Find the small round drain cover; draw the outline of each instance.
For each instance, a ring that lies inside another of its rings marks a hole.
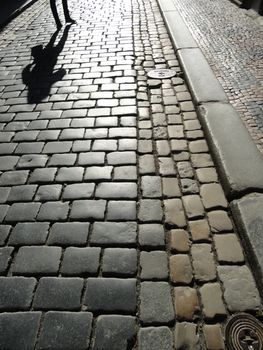
[[[173,70],[169,69],[156,69],[149,71],[148,74],[147,74],[149,78],[160,79],[166,79],[174,77],[176,74],[177,73]]]
[[[227,348],[229,350],[263,350],[263,324],[250,314],[241,313],[235,315],[231,317],[226,326],[225,333],[225,337]]]

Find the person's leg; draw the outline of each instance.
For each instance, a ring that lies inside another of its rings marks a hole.
[[[62,0],[62,2],[64,13],[65,19],[67,23],[75,23],[75,19],[74,21],[70,16],[68,6],[67,0]]]
[[[62,25],[59,19],[59,18],[56,6],[56,0],[50,0],[50,5],[52,13],[56,23],[58,29],[62,27]]]

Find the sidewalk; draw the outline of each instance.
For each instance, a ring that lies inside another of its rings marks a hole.
[[[79,23],[56,32],[46,0],[39,0],[6,27],[0,35],[0,246],[0,349],[127,350],[224,349],[224,326],[231,315],[242,311],[261,316],[262,301],[232,220],[227,202],[187,85],[158,6],[155,0],[124,0],[72,1],[73,17]],[[155,68],[171,68],[178,74],[170,79],[147,79],[147,72]],[[32,65],[31,51],[33,47],[37,65]],[[40,52],[40,44],[49,48]]]
[[[239,8],[229,0],[215,0],[207,7],[207,1],[201,0],[194,1],[188,0],[172,0],[178,11],[181,15],[205,56],[224,89],[231,103],[239,113],[250,134],[260,151],[263,152],[263,89],[262,85],[263,77],[263,26],[256,20],[245,10]]]

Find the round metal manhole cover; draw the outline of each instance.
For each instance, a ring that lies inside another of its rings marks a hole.
[[[225,333],[225,337],[227,348],[229,350],[263,350],[263,324],[256,319],[256,318],[249,314],[241,313],[231,317],[226,326]]]
[[[176,74],[177,73],[173,70],[169,69],[156,69],[149,71],[148,74],[147,74],[149,78],[160,79],[166,79],[174,77]]]

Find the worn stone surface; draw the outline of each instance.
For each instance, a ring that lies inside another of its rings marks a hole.
[[[260,299],[259,294],[257,289],[252,275],[250,271],[247,266],[218,266],[217,270],[218,270],[220,280],[223,282],[224,290],[224,296],[227,306],[230,311],[242,311],[254,309],[259,307],[260,303]]]
[[[135,318],[130,316],[108,315],[103,315],[98,317],[97,326],[95,332],[95,337],[93,349],[95,350],[110,348],[120,350],[127,348],[127,344],[133,344],[133,339],[136,333],[136,327]]]
[[[103,312],[108,312],[117,313],[124,312],[134,314],[136,307],[136,280],[134,279],[101,278],[89,278],[87,282],[87,288],[85,294],[85,300],[84,302],[88,310],[96,312],[100,311]]]
[[[220,262],[233,263],[240,263],[244,261],[244,257],[241,246],[235,234],[223,234],[219,235],[214,235],[214,238],[217,255],[218,259]]]
[[[190,248],[190,246],[189,235],[187,231],[178,229],[174,229],[170,231],[170,248],[173,252],[174,251],[181,253],[188,252]]]
[[[25,310],[29,310],[33,298],[33,294],[36,283],[36,278],[12,277],[6,278],[1,276],[0,281],[0,310],[3,311],[14,310],[12,311]]]
[[[212,248],[210,244],[193,244],[191,248],[192,255],[193,259],[193,265],[195,278],[199,281],[203,281],[202,282],[214,280],[216,277],[216,267],[212,251]]]
[[[166,280],[168,277],[168,261],[166,252],[158,251],[155,251],[151,252],[141,252],[140,257],[140,265],[141,271],[140,275],[143,280]]]
[[[143,247],[159,247],[163,248],[165,244],[165,235],[163,226],[160,224],[141,224],[143,225],[139,225],[138,231],[139,229],[138,236],[139,244]]]
[[[147,327],[140,329],[140,330],[138,334],[138,349],[143,350],[157,350],[161,349],[166,350],[172,350],[173,348],[173,344],[172,333],[168,327]]]
[[[207,221],[208,220],[202,219],[201,220],[189,221],[189,225],[191,233],[192,238],[194,242],[203,241],[208,241],[211,239],[210,236],[210,228]]]
[[[197,331],[197,327],[195,323],[181,322],[183,323],[178,323],[176,324],[175,333],[175,347],[178,349],[184,349],[186,348],[190,350],[199,349],[200,349],[199,338],[198,332]]]
[[[165,223],[169,226],[173,226],[177,227],[182,228],[186,226],[186,221],[184,212],[182,204],[182,201],[179,199],[168,199],[164,200],[164,207]]]
[[[142,282],[141,287],[140,319],[142,323],[146,325],[155,324],[168,324],[174,320],[174,312],[172,303],[172,299],[170,291],[169,284],[165,282]]]
[[[249,135],[244,125],[240,121],[239,116],[235,110],[231,105],[218,102],[219,103],[204,104],[200,109],[200,114],[202,119],[206,124],[209,131],[209,141],[218,163],[224,186],[228,196],[230,197],[255,188],[262,190],[263,184],[261,175],[263,171],[262,155],[257,149]],[[221,127],[223,122],[228,132],[223,131]],[[243,172],[236,172],[237,167],[241,167]],[[253,169],[253,176],[251,176],[251,169]]]
[[[223,301],[222,296],[222,292],[219,283],[208,283],[203,285],[200,289],[201,299],[204,306],[203,311],[205,317],[209,319],[212,319],[217,316],[222,315],[226,315],[226,310]]]
[[[193,278],[193,274],[189,256],[185,254],[177,254],[179,255],[174,255],[170,257],[170,278],[173,283],[180,284],[190,284]]]
[[[204,332],[206,344],[207,348],[213,350],[221,350],[225,349],[224,344],[224,342],[222,332],[219,324],[214,324],[216,325],[205,325],[204,328]]]
[[[79,278],[64,278],[48,277],[44,277],[40,279],[36,292],[34,300],[33,306],[35,310],[80,310],[80,302],[81,294],[83,286],[83,280]]]
[[[262,243],[261,235],[263,222],[262,219],[263,195],[255,193],[244,197],[242,199],[233,201],[231,204],[231,210],[233,214],[235,222],[239,230],[240,234],[242,238],[245,243],[245,247],[247,254],[252,255],[252,263],[257,267],[253,269],[262,287],[263,281],[263,258],[261,253],[263,248]]]
[[[209,210],[210,209],[223,208],[227,208],[227,202],[224,195],[222,188],[219,184],[205,184],[201,186],[200,193],[205,208]]]
[[[50,311],[45,314],[43,323],[43,327],[40,335],[38,348],[41,349],[51,348],[58,349],[70,349],[68,348],[86,349],[90,342],[90,337],[92,326],[92,314],[88,312],[58,312]],[[56,329],[56,332],[53,330]]]
[[[199,218],[204,216],[204,210],[200,197],[197,195],[190,195],[188,196],[183,196],[182,200],[185,208],[187,217],[190,219]]]
[[[25,350],[29,349],[33,349],[36,343],[37,339],[37,334],[40,323],[41,312],[13,312],[11,313],[2,313],[0,316],[0,345],[2,349],[11,349],[13,350],[18,349]],[[16,336],[13,335],[16,334]]]
[[[196,313],[198,313],[200,309],[199,304],[198,297],[196,289],[188,287],[176,287],[174,290],[175,310],[177,318],[185,320],[193,320]]]

